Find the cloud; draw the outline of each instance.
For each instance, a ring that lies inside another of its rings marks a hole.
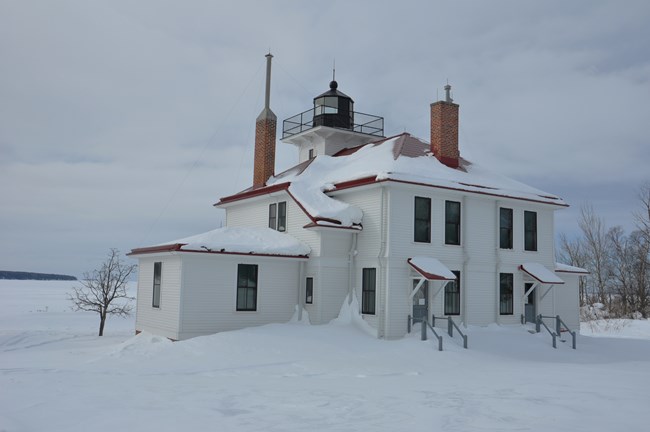
[[[429,133],[429,106],[448,78],[461,109],[460,153],[477,162],[578,203],[587,198],[613,222],[628,226],[635,199],[628,193],[648,178],[650,90],[650,55],[645,48],[649,35],[650,7],[641,1],[626,2],[625,7],[612,2],[360,2],[335,1],[317,5],[304,2],[129,2],[3,2],[0,6],[0,53],[3,63],[3,78],[0,82],[0,231],[5,247],[0,262],[9,269],[74,273],[93,268],[111,246],[125,250],[209,230],[221,223],[222,213],[211,206],[219,198],[250,186],[255,119],[263,104],[264,55],[270,48],[274,54],[271,107],[281,120],[310,108],[313,97],[327,89],[334,58],[339,88],[355,100],[355,110],[383,116],[387,135],[408,131],[426,139]],[[297,158],[293,146],[278,143],[277,171],[293,165]],[[558,214],[557,229],[572,230],[578,205]]]

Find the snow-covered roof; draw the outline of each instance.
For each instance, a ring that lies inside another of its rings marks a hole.
[[[520,266],[521,270],[528,274],[539,282],[543,284],[564,284],[565,282],[554,273],[541,264],[539,263],[525,263]]]
[[[166,251],[186,251],[220,253],[252,254],[257,255],[292,256],[298,257],[307,256],[310,252],[310,247],[288,234],[279,232],[269,228],[245,227],[224,227],[200,234],[145,248],[135,249],[129,255],[135,255]]]
[[[428,280],[455,280],[456,276],[445,265],[435,258],[423,256],[417,256],[408,259],[407,262],[414,270]]]
[[[265,188],[250,190],[222,199],[221,204],[274,190],[285,189],[315,222],[325,220],[335,224],[350,227],[361,223],[363,214],[359,208],[329,196],[327,192],[383,181],[393,181],[509,198],[562,206],[568,206],[561,198],[492,172],[474,163],[461,159],[459,169],[453,169],[441,163],[431,152],[430,145],[424,141],[405,133],[350,149],[345,149],[333,156],[320,155],[307,163],[303,163],[268,180]]]
[[[570,273],[582,274],[586,275],[590,273],[589,272],[588,270],[582,268],[560,263],[555,263],[555,271],[557,272]]]

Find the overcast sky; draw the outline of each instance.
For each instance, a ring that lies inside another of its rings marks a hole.
[[[556,212],[557,232],[576,233],[579,206],[588,200],[608,223],[632,230],[637,188],[650,178],[650,2],[642,1],[471,1],[329,1],[325,2],[249,1],[0,1],[0,269],[77,274],[96,268],[111,247],[125,251],[219,228],[224,214],[211,206],[219,199],[251,185],[255,119],[263,107],[265,53],[274,53],[271,106],[280,121],[311,107],[313,97],[328,89],[334,58],[339,89],[354,98],[355,110],[385,117],[386,136],[406,131],[429,140],[429,106],[448,79],[459,107],[461,156],[566,199],[573,207]],[[292,146],[278,142],[276,173],[296,163],[298,155]]]

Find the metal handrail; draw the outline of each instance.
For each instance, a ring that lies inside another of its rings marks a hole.
[[[429,323],[429,322],[425,320],[424,322],[426,325],[422,327],[424,328],[429,327],[436,338],[437,338],[438,342],[438,349],[439,351],[443,351],[443,341],[442,336],[438,335],[434,328]],[[426,336],[426,329],[425,331],[425,338]]]
[[[572,348],[576,350],[576,332],[569,329],[565,322],[561,319],[559,315],[556,315],[556,331],[559,336],[561,336],[562,325],[572,336]]]
[[[556,341],[556,334],[550,330],[550,329],[543,320],[543,318],[555,318],[553,317],[545,317],[540,314],[537,316],[536,323],[536,331],[538,334],[541,330],[541,326],[543,325],[546,330],[547,330],[552,337],[552,344],[553,348],[557,348]]]
[[[383,137],[384,121],[383,117],[376,116],[359,112],[350,112],[351,116],[354,120],[349,128],[333,126],[336,128],[350,130],[356,132],[379,137]],[[308,130],[315,127],[313,123],[314,119],[314,107],[310,109],[286,119],[283,122],[283,128],[282,139],[284,139]]]
[[[417,319],[408,314],[407,331],[411,334],[412,325],[416,322],[422,322],[421,331],[421,340],[426,342],[427,338],[427,327],[430,329],[438,341],[438,350],[443,352],[443,340],[442,338],[431,325],[426,318],[421,319]]]
[[[468,348],[467,337],[461,330],[459,326],[455,323],[451,317],[452,316],[448,316],[447,318],[448,322],[448,332],[449,336],[453,338],[453,328],[455,327],[456,329],[463,339],[463,346],[466,350]]]

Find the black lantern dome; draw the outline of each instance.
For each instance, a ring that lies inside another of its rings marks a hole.
[[[337,90],[338,84],[334,80],[330,82],[330,90],[314,98],[313,126],[324,126],[348,129],[353,129],[354,121],[353,102],[352,98]]]

